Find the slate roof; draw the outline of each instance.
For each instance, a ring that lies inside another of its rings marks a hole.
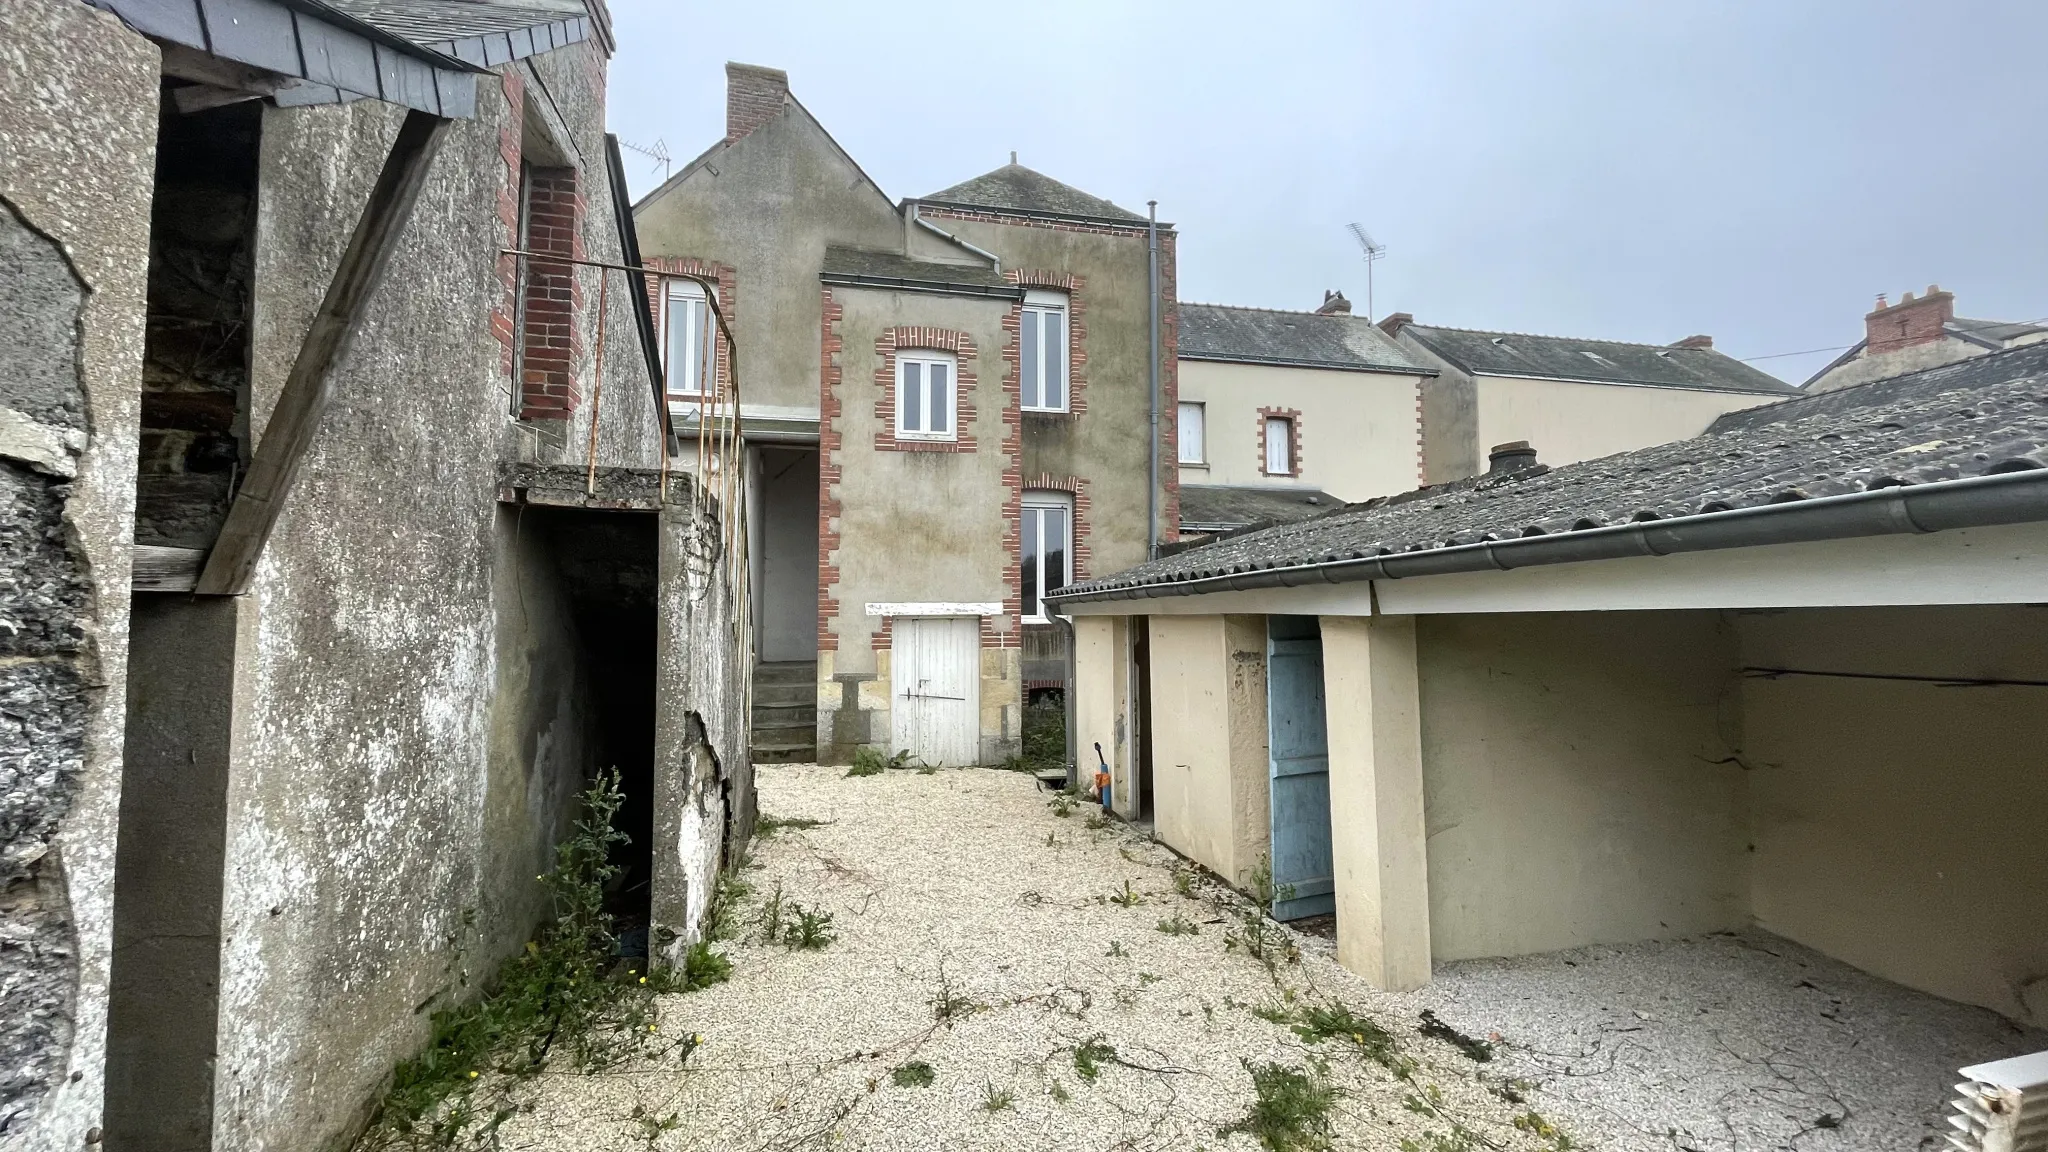
[[[320,0],[324,4],[389,33],[478,66],[492,66],[585,41],[591,36],[591,19],[580,0],[527,0],[519,4],[498,3],[493,0]]]
[[[1178,357],[1184,359],[1301,366],[1363,371],[1388,371],[1409,374],[1434,374],[1367,319],[1349,315],[1277,310],[1182,302],[1179,313]]]
[[[895,253],[828,246],[821,268],[821,279],[826,282],[917,291],[933,291],[1022,298],[1023,289],[1005,279],[991,267],[984,265],[959,265],[920,260]]]
[[[2003,347],[2006,342],[2026,336],[2038,334],[2048,330],[2041,325],[2024,322],[2001,322],[1955,317],[1944,327],[1951,336],[1992,347]]]
[[[1466,373],[1565,379],[1738,392],[1793,393],[1796,387],[1710,348],[1681,348],[1668,346],[1438,327],[1411,323],[1400,329]]]
[[[2048,345],[2038,343],[1916,373],[1722,417],[1711,432],[1695,438],[1559,467],[1469,479],[1357,504],[1308,521],[1249,533],[1064,589],[1070,595],[1294,566],[1320,564],[1699,514],[2048,467]]]
[[[1031,213],[1143,223],[1147,218],[1018,164],[1012,163],[920,199],[924,201],[974,207],[1016,210]]]
[[[1344,506],[1342,501],[1322,491],[1303,487],[1194,485],[1180,485],[1179,520],[1183,530],[1228,530],[1257,525],[1291,523],[1310,518]]]

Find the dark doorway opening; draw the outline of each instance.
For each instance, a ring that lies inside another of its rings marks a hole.
[[[614,918],[622,955],[646,955],[652,890],[657,692],[658,517],[649,513],[525,507],[519,511],[521,533],[542,538],[554,566],[565,611],[573,631],[575,678],[584,716],[581,787],[606,769],[617,769],[623,800],[614,823],[630,840],[614,848],[611,863],[620,870],[607,891],[607,910]]]
[[[1150,819],[1154,813],[1153,794],[1152,717],[1149,648],[1149,617],[1132,617],[1131,622],[1136,704],[1138,773],[1141,819]]]

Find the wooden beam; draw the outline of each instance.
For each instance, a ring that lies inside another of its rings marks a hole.
[[[347,354],[368,302],[383,277],[451,121],[415,110],[408,113],[262,434],[248,472],[196,585],[199,594],[239,595],[246,592],[281,509],[332,398],[334,371]]]
[[[132,566],[131,591],[188,592],[193,590],[206,553],[202,549],[137,544],[132,546]]]

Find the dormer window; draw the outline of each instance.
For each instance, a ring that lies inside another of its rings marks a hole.
[[[1068,410],[1068,297],[1064,293],[1034,289],[1027,292],[1021,319],[1020,341],[1021,405],[1025,411],[1064,412]]]

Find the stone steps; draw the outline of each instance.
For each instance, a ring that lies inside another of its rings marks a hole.
[[[751,721],[751,743],[755,763],[809,762],[816,759],[816,662],[777,662],[757,665],[753,679],[754,703]]]

